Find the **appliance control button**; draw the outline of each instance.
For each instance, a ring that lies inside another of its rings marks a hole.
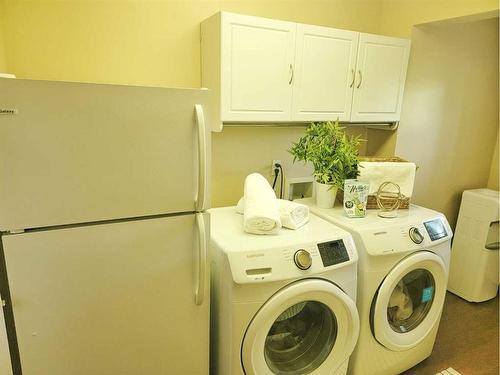
[[[310,268],[312,263],[312,258],[309,252],[303,249],[300,249],[295,252],[294,257],[294,261],[297,267],[302,270],[306,270]]]
[[[411,227],[409,231],[409,235],[411,240],[415,243],[418,244],[422,243],[424,239],[424,237],[417,227]]]

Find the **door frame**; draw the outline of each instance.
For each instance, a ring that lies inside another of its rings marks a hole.
[[[277,292],[262,306],[251,321],[243,338],[241,354],[242,365],[247,375],[273,375],[265,360],[264,351],[266,337],[275,320],[288,308],[298,303],[306,301],[315,301],[325,304],[333,313],[337,322],[337,333],[333,348],[324,362],[310,374],[317,374],[324,373],[328,369],[327,373],[334,373],[348,358],[354,349],[359,333],[359,317],[355,303],[344,291],[330,281],[322,279],[303,279],[288,285]]]

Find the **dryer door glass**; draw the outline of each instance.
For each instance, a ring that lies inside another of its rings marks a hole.
[[[273,323],[266,337],[264,352],[267,365],[274,374],[307,374],[313,371],[321,365],[329,355],[335,343],[337,332],[337,323],[334,313],[325,304],[315,301],[304,301],[290,307],[281,314]]]
[[[426,317],[432,305],[434,298],[435,282],[433,276],[428,270],[422,269],[415,269],[405,275],[397,284],[391,294],[387,308],[387,318],[392,329],[396,332],[401,333],[405,333],[410,331],[417,327]]]

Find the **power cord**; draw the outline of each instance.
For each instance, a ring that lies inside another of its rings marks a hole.
[[[278,164],[280,171],[281,176],[280,177],[280,199],[283,199],[283,193],[284,175],[283,169],[281,165],[282,164]]]
[[[276,184],[278,176],[280,171],[279,166],[280,166],[277,162],[274,167],[274,178],[272,186],[273,190],[275,189]]]
[[[274,178],[272,186],[273,190],[275,189],[278,177],[279,174],[280,176],[280,189],[279,198],[282,199],[283,199],[283,192],[284,176],[283,169],[281,165],[282,164],[276,163],[274,166]]]

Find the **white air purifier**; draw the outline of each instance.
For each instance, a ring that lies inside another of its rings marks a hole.
[[[498,191],[487,189],[464,190],[452,248],[448,290],[457,295],[471,302],[481,302],[494,298],[497,294],[499,282],[499,220],[500,196]]]

